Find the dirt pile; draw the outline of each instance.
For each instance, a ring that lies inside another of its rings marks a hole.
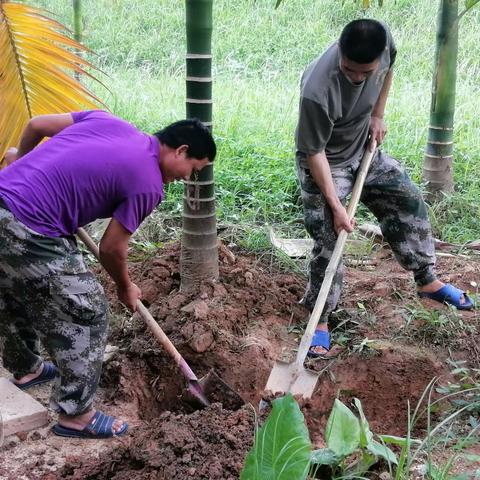
[[[245,455],[253,443],[254,411],[247,406],[235,412],[224,410],[220,404],[215,404],[207,409],[186,415],[167,412],[136,430],[134,436],[129,438],[126,445],[116,450],[104,458],[92,463],[79,460],[73,461],[60,472],[58,477],[50,477],[76,480],[108,480],[154,479],[159,480],[182,479],[209,480],[233,480],[238,479]]]
[[[292,342],[288,337],[287,328],[303,321],[308,313],[297,303],[303,294],[304,282],[294,275],[278,272],[268,272],[265,267],[252,256],[235,255],[224,247],[220,251],[220,278],[219,282],[205,283],[199,290],[187,293],[179,291],[178,259],[179,245],[171,245],[156,256],[133,266],[132,275],[142,291],[151,313],[200,378],[213,368],[221,378],[241,393],[245,400],[258,404],[274,358],[282,348]],[[178,395],[182,392],[183,379],[170,359],[156,342],[140,318],[135,317],[129,320],[113,324],[111,337],[135,368],[131,368],[128,362],[118,361],[110,367],[104,385],[110,381],[117,390],[115,395],[121,394],[130,399],[138,395],[128,386],[139,384],[131,379],[139,372],[146,372],[148,383],[153,385],[156,396],[161,400],[163,409],[178,409]],[[104,276],[107,291],[112,291],[113,287]],[[113,302],[113,309],[118,311],[121,307]]]

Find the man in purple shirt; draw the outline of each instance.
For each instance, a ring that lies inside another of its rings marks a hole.
[[[24,130],[18,150],[10,148],[4,160],[8,167],[0,171],[0,336],[4,338],[3,365],[14,374],[13,382],[22,389],[56,379],[50,404],[61,414],[53,430],[57,435],[85,438],[104,438],[126,433],[127,423],[93,409],[93,401],[100,376],[107,331],[107,305],[102,287],[87,268],[74,238],[77,229],[99,218],[112,218],[100,242],[100,261],[115,281],[119,300],[134,312],[142,291],[129,278],[127,263],[128,242],[131,235],[162,200],[164,183],[187,178],[215,159],[216,147],[210,132],[197,120],[184,120],[171,125],[153,135],[145,134],[123,120],[103,111],[88,111],[34,117]],[[38,352],[40,341],[55,363],[45,362]],[[40,144],[45,137],[51,138]]]

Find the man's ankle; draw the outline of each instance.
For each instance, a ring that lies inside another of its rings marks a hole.
[[[432,293],[437,291],[441,289],[445,284],[439,280],[437,279],[427,284],[422,286],[418,286],[418,288],[417,288],[419,292]]]

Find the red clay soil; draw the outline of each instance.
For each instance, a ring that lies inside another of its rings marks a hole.
[[[183,378],[139,318],[127,319],[114,297],[113,286],[102,276],[114,310],[109,343],[121,347],[115,357],[105,365],[100,388],[100,406],[129,420],[133,426],[124,440],[104,441],[96,454],[87,449],[47,467],[37,466],[33,478],[110,479],[237,479],[245,456],[253,441],[254,425],[253,409],[248,406],[236,410],[217,404],[199,411],[180,399],[184,383]],[[440,382],[448,380],[447,345],[452,349],[456,359],[468,358],[473,366],[479,359],[475,338],[478,319],[476,312],[461,313],[462,328],[446,337],[430,332],[428,320],[416,317],[406,326],[409,311],[420,308],[410,276],[399,267],[388,252],[380,251],[373,259],[373,267],[347,269],[344,298],[335,323],[334,339],[344,345],[333,360],[311,362],[312,368],[323,371],[316,391],[311,399],[301,403],[314,445],[323,446],[323,431],[334,399],[338,397],[347,403],[355,397],[360,399],[373,432],[404,435],[407,425],[407,402],[414,406],[432,377],[441,377]],[[179,291],[178,245],[170,245],[148,258],[132,265],[132,276],[142,290],[150,311],[199,377],[213,369],[256,408],[264,395],[264,387],[274,362],[279,357],[292,358],[299,336],[297,324],[305,321],[308,313],[297,303],[304,291],[305,279],[273,269],[251,256],[232,253],[222,245],[220,252],[220,278],[218,282],[204,284],[200,290],[187,294]],[[467,268],[462,260],[441,257],[439,267],[443,276],[466,289],[480,280],[480,264],[470,260]],[[49,433],[44,440],[47,444],[55,441]],[[20,446],[10,447],[14,456]],[[444,308],[426,302],[427,307]]]
[[[235,412],[224,410],[220,404],[215,404],[205,410],[198,411],[188,415],[166,412],[155,419],[136,430],[133,438],[129,438],[126,445],[116,449],[105,458],[93,463],[78,459],[63,469],[60,477],[53,475],[47,476],[43,479],[66,478],[78,480],[94,480],[113,479],[120,480],[143,479],[161,480],[186,479],[236,480],[243,465],[243,459],[252,443],[252,436],[254,416],[253,410],[245,407]]]

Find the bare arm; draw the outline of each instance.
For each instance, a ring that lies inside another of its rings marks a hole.
[[[336,192],[332,177],[330,167],[325,152],[323,151],[314,155],[309,155],[307,159],[311,174],[315,182],[325,198],[333,213],[334,227],[337,234],[342,230],[349,232],[353,231],[353,219],[351,222],[349,219],[345,208],[340,201]]]
[[[382,143],[387,131],[387,129],[384,120],[384,116],[385,108],[393,77],[393,68],[390,68],[385,77],[383,85],[376,103],[372,111],[370,125],[370,131],[372,138],[376,139],[378,146]]]
[[[376,103],[374,107],[372,112],[372,116],[383,118],[384,116],[385,108],[389,92],[391,87],[393,76],[393,68],[390,68],[385,77],[383,85]]]
[[[131,236],[130,232],[123,227],[118,221],[112,218],[101,240],[99,247],[101,263],[110,275],[116,284],[118,297],[131,311],[135,311],[137,299],[141,298],[141,291],[131,280],[129,276],[127,263],[128,251],[128,243]]]
[[[22,134],[17,154],[17,158],[20,158],[35,148],[44,137],[51,137],[63,130],[65,128],[73,124],[73,120],[72,116],[69,112],[68,114],[58,114],[37,116],[31,119],[28,123]]]

